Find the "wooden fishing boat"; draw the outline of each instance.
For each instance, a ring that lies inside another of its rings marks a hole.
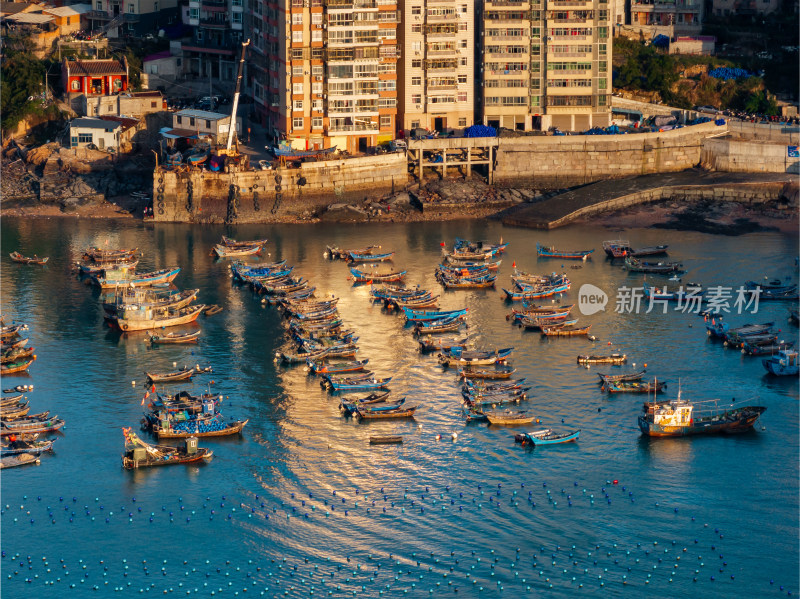
[[[352,361],[341,363],[328,363],[321,361],[307,360],[310,372],[317,374],[331,374],[364,371],[369,361],[368,359],[358,361]]]
[[[406,401],[405,397],[398,400],[387,400],[380,402],[370,402],[369,404],[350,402],[343,400],[340,403],[340,411],[347,416],[354,416],[359,409],[366,410],[374,413],[401,410]]]
[[[3,397],[0,401],[0,409],[4,409],[16,406],[22,403],[23,397],[22,392],[12,396]],[[2,391],[5,393],[11,393],[15,391],[14,389],[10,389]]]
[[[108,314],[116,314],[126,306],[134,305],[138,307],[156,309],[179,309],[189,305],[196,299],[199,289],[177,291],[157,291],[147,287],[137,287],[131,288],[127,287],[118,289],[112,301],[103,303],[103,309]]]
[[[669,292],[666,287],[652,287],[645,281],[643,284],[643,294],[646,300],[661,301],[680,302],[684,304],[693,304],[699,306],[705,297],[705,293],[700,286],[692,283],[687,284],[685,288],[682,285],[677,291]]]
[[[551,336],[584,336],[588,335],[592,325],[588,325],[581,327],[568,326],[562,327],[545,327],[541,329],[542,335],[550,337]]]
[[[385,272],[381,273],[376,270],[372,272],[364,271],[351,267],[350,270],[352,277],[355,282],[393,282],[402,281],[408,271],[399,271]]]
[[[673,437],[703,434],[730,433],[739,433],[751,430],[760,416],[767,408],[762,406],[748,406],[731,409],[720,409],[715,400],[712,408],[709,402],[702,402],[702,406],[709,405],[707,409],[696,409],[696,405],[682,399],[680,389],[677,399],[667,402],[652,402],[644,405],[644,414],[638,417],[638,424],[643,435],[653,437]]]
[[[483,392],[504,391],[521,387],[527,379],[523,377],[512,382],[487,384],[481,380],[473,380],[467,379],[463,381],[462,391],[469,392]]]
[[[525,316],[539,317],[565,313],[569,315],[575,304],[563,305],[553,303],[549,305],[541,304],[543,305],[530,304],[524,303],[522,309],[513,308],[510,314],[506,316],[506,320],[517,320]]]
[[[768,322],[760,324],[747,324],[739,327],[731,328],[729,322],[724,322],[721,316],[718,321],[713,318],[711,323],[706,325],[707,334],[710,336],[724,339],[728,334],[743,335],[758,335],[768,333],[774,325],[774,322]]]
[[[310,359],[314,360],[324,358],[329,352],[329,348],[322,348],[313,351],[296,353],[276,352],[275,361],[284,363],[285,364],[293,364],[306,363]]]
[[[65,423],[65,421],[54,416],[42,419],[34,418],[24,418],[12,421],[0,421],[0,436],[18,435],[22,434],[41,433],[53,432],[63,427]]]
[[[658,245],[656,246],[649,246],[631,249],[628,255],[632,255],[634,257],[640,257],[656,255],[660,255],[667,254],[668,245]]]
[[[387,377],[382,379],[358,380],[347,379],[330,381],[330,389],[334,392],[368,391],[378,389],[385,389],[393,377]]]
[[[497,252],[491,249],[471,251],[466,249],[449,252],[443,248],[442,252],[442,256],[445,261],[455,260],[456,261],[467,261],[474,262],[491,260]]]
[[[577,441],[581,431],[579,429],[575,431],[563,433],[557,433],[548,428],[542,430],[529,432],[515,435],[515,442],[525,445],[531,444],[535,446],[565,443]]]
[[[5,343],[18,337],[21,331],[27,330],[28,326],[25,324],[20,324],[18,325],[12,325],[4,326],[0,328],[0,338]]]
[[[619,380],[604,383],[603,390],[612,393],[655,393],[662,392],[666,387],[666,382],[656,381],[651,382],[638,380]]]
[[[496,275],[478,278],[465,277],[458,279],[447,278],[445,277],[440,278],[440,283],[447,289],[475,289],[490,288],[495,287]]]
[[[215,244],[213,248],[213,252],[217,257],[222,258],[240,257],[259,254],[262,249],[262,245],[257,245],[237,247],[230,247],[218,244]]]
[[[122,314],[109,315],[109,319],[111,323],[123,331],[133,331],[163,328],[188,324],[195,321],[203,311],[205,304],[187,306],[176,310],[159,310],[132,308],[127,307]]]
[[[0,408],[0,420],[10,421],[19,419],[28,416],[30,409],[29,401],[27,402],[20,403],[14,406],[6,408]]]
[[[628,360],[625,354],[614,353],[607,355],[577,355],[577,364],[623,364]]]
[[[511,242],[503,242],[501,237],[500,242],[495,244],[493,243],[481,241],[472,241],[462,238],[456,237],[454,243],[454,248],[457,250],[480,251],[486,250],[496,253],[503,253]]]
[[[778,333],[771,333],[745,335],[737,334],[728,334],[725,338],[724,345],[729,348],[734,348],[738,349],[743,348],[745,344],[749,344],[750,346],[767,345],[772,345],[778,342]]]
[[[150,373],[145,371],[145,375],[150,383],[158,383],[177,382],[191,379],[196,374],[211,372],[211,368],[185,367],[183,369],[176,371],[164,373]]]
[[[200,335],[201,331],[195,331],[188,333],[179,333],[177,332],[167,333],[159,335],[148,333],[148,339],[150,343],[157,344],[182,344],[197,343]]]
[[[425,322],[418,322],[414,327],[413,331],[415,335],[424,335],[456,331],[464,324],[461,317],[452,317],[435,321]]]
[[[439,301],[439,295],[433,296],[429,293],[426,293],[425,295],[412,298],[401,298],[387,299],[383,300],[386,307],[389,308],[405,308],[405,307],[417,309],[428,308],[437,308]]]
[[[139,248],[127,249],[122,249],[106,250],[94,247],[85,251],[82,257],[84,261],[91,261],[97,263],[109,263],[122,260],[130,260],[137,252]]]
[[[651,274],[668,274],[682,272],[682,264],[674,262],[657,262],[659,263],[641,261],[631,256],[625,256],[625,267],[628,271]]]
[[[0,364],[8,364],[20,361],[30,357],[34,354],[35,348],[31,347],[26,348],[22,347],[15,347],[4,350],[0,356]]]
[[[763,345],[752,345],[747,342],[746,341],[742,347],[741,352],[746,355],[774,355],[784,350],[791,350],[794,346],[794,342],[779,342]]]
[[[104,276],[96,275],[92,276],[91,280],[103,289],[111,289],[119,287],[145,287],[160,284],[170,283],[177,277],[180,272],[180,267],[168,268],[146,273],[131,275],[127,269],[103,270]]]
[[[560,328],[569,327],[577,324],[578,319],[568,319],[568,315],[556,315],[545,317],[532,317],[526,315],[519,319],[518,324],[527,329],[536,330],[540,330],[543,328]]]
[[[35,354],[27,358],[25,358],[8,363],[0,364],[0,374],[5,375],[17,373],[25,371],[30,367],[37,358]]]
[[[481,369],[465,368],[457,370],[460,378],[477,379],[508,379],[517,370],[509,366],[503,366],[491,370],[487,369]]]
[[[503,412],[489,412],[485,414],[490,424],[497,425],[512,425],[529,424],[535,419],[534,415],[530,414],[526,411],[516,412],[507,411]]]
[[[37,465],[41,462],[38,457],[30,454],[20,454],[22,455],[10,456],[0,458],[0,469],[6,469],[28,465]]]
[[[412,418],[418,406],[408,408],[395,410],[377,411],[362,408],[358,408],[354,413],[353,416],[358,419],[363,420],[380,420],[393,419]]]
[[[105,269],[126,270],[129,272],[133,272],[138,265],[140,259],[136,258],[130,258],[126,259],[115,260],[111,262],[95,263],[85,263],[77,262],[76,265],[81,275],[100,275]]]
[[[411,308],[404,307],[403,309],[407,322],[427,322],[441,320],[441,319],[465,316],[467,313],[467,309],[462,309],[445,311],[423,310],[418,310]]]
[[[5,443],[0,450],[0,456],[4,457],[21,455],[25,454],[37,456],[46,451],[52,451],[55,439],[52,439],[44,441],[16,439],[10,436],[7,445]]]
[[[4,352],[16,348],[23,347],[28,344],[29,338],[21,338],[17,339],[10,339],[3,341],[0,345],[0,351]]]
[[[253,240],[247,241],[238,241],[234,239],[224,236],[222,236],[221,245],[231,248],[236,248],[258,246],[262,246],[266,245],[268,241],[266,238],[262,239]]]
[[[445,256],[443,260],[449,268],[460,268],[470,270],[478,270],[497,271],[502,264],[502,260],[490,261],[479,261],[467,260],[451,257],[453,256]],[[443,267],[446,265],[440,265]]]
[[[449,351],[454,348],[467,349],[468,338],[457,339],[459,338],[441,338],[428,335],[427,337],[418,339],[421,353],[427,353],[437,351]]]
[[[630,241],[623,239],[618,239],[614,240],[602,241],[602,247],[608,257],[622,257],[624,252],[630,249]]]
[[[645,369],[638,372],[617,374],[597,373],[600,380],[599,383],[604,384],[626,381],[640,381],[646,373]]]
[[[586,260],[594,251],[594,249],[589,250],[567,251],[558,250],[551,246],[543,246],[537,243],[537,255],[541,257],[550,257],[566,259]]]
[[[486,366],[504,362],[510,355],[513,351],[513,348],[505,348],[496,350],[473,350],[451,349],[450,351],[441,353],[438,357],[438,361],[443,367],[456,366],[468,367],[475,366]]]
[[[39,258],[36,254],[32,257],[27,257],[16,251],[10,253],[10,257],[13,262],[17,263],[33,265],[45,265],[49,259],[49,257]]]
[[[764,291],[762,290],[759,295],[760,300],[795,301],[799,299],[800,297],[797,286],[792,286],[784,290],[776,291],[770,290]]]
[[[377,253],[372,250],[366,251],[350,250],[347,254],[347,260],[352,263],[361,262],[379,262],[391,260],[394,255],[394,252],[389,252]]]
[[[197,418],[183,422],[176,422],[170,421],[167,427],[163,427],[160,425],[155,425],[152,429],[159,439],[183,439],[191,437],[196,437],[200,438],[213,437],[228,436],[241,433],[249,420],[224,422],[218,414],[209,418]],[[219,426],[214,426],[214,422],[219,422]]]
[[[203,313],[206,317],[215,315],[223,311],[222,307],[216,304],[205,307]]]
[[[207,448],[198,447],[196,437],[187,438],[182,448],[160,445],[149,444],[143,441],[129,428],[123,428],[126,443],[125,452],[122,457],[122,464],[125,469],[132,469],[190,463],[210,462],[213,457],[213,451]]]
[[[370,436],[369,441],[371,445],[396,444],[403,444],[403,436]]]
[[[570,283],[566,282],[561,284],[540,288],[527,288],[521,291],[510,290],[501,288],[505,295],[505,299],[509,301],[531,301],[553,296],[557,294],[567,292],[570,288]]]
[[[797,377],[799,370],[798,351],[794,350],[781,350],[778,354],[768,359],[762,360],[762,363],[767,372],[776,376],[790,376]]]

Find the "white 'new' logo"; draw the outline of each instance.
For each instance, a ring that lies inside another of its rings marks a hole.
[[[581,313],[588,316],[604,310],[608,302],[608,296],[604,291],[591,284],[583,284],[579,291],[579,309]]]

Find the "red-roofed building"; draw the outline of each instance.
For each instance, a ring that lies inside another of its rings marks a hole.
[[[64,84],[64,90],[69,98],[82,94],[89,95],[110,95],[128,90],[128,65],[127,60],[124,56],[121,61],[117,60],[72,60],[64,59],[62,66],[62,80]]]

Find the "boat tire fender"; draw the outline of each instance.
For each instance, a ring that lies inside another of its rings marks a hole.
[[[276,184],[280,184],[282,181],[282,177],[280,174],[276,174],[274,178]]]
[[[163,215],[164,214],[164,210],[163,208],[159,208],[158,213],[159,215]]]

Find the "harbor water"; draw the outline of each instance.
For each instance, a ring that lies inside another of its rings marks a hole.
[[[772,321],[784,340],[797,340],[798,328],[788,322],[790,302],[761,302],[757,314],[735,314],[735,290],[747,280],[796,279],[797,236],[770,232],[731,237],[651,229],[619,231],[585,225],[547,232],[510,228],[489,221],[362,225],[338,224],[222,227],[94,221],[4,218],[2,224],[1,300],[6,323],[24,322],[37,358],[27,375],[3,377],[2,386],[35,385],[28,395],[33,412],[50,411],[66,421],[51,454],[42,455],[41,464],[2,472],[2,597],[210,596],[461,597],[539,596],[554,597],[783,597],[798,594],[798,379],[767,376],[759,357],[749,357],[707,337],[703,317],[672,309],[620,313],[615,310],[619,287],[640,287],[645,279],[604,258],[601,241],[623,236],[637,246],[669,244],[669,258],[685,265],[683,281],[732,288],[731,312],[723,317],[733,325]],[[269,238],[264,255],[248,261],[285,259],[316,287],[317,296],[335,294],[344,323],[358,335],[359,354],[378,376],[392,376],[392,394],[420,406],[414,419],[360,424],[339,414],[338,403],[303,366],[284,367],[273,360],[286,343],[282,314],[230,278],[229,263],[208,254],[222,234],[240,239]],[[437,364],[436,356],[420,354],[410,328],[369,300],[369,285],[353,285],[345,262],[325,259],[326,245],[357,249],[371,243],[396,252],[393,265],[408,272],[406,281],[441,295],[441,309],[468,308],[467,331],[479,347],[515,349],[510,362],[533,389],[524,405],[540,422],[510,428],[463,422],[458,374]],[[179,289],[199,288],[198,302],[223,306],[224,311],[177,330],[202,330],[198,345],[150,346],[144,333],[121,334],[104,323],[99,291],[76,276],[73,266],[88,246],[140,248],[139,272],[180,265]],[[214,369],[190,382],[158,386],[160,391],[222,394],[225,418],[250,419],[241,436],[199,440],[215,452],[210,464],[123,471],[123,426],[139,431],[146,372],[164,372],[193,364]],[[681,396],[692,401],[767,407],[752,433],[662,440],[642,437],[636,423],[646,396],[602,393],[596,374],[645,368],[649,376],[668,383],[663,399]],[[591,283],[609,295],[605,309],[587,317],[573,310],[596,338],[549,338],[511,325],[500,287],[510,287],[511,266],[530,273],[566,272],[573,284],[561,303],[577,303],[580,286]],[[444,291],[433,277],[443,244],[451,245],[455,237],[509,242],[494,290]],[[579,442],[531,449],[514,443],[514,433],[548,427],[558,431],[581,430]],[[567,250],[596,249],[585,263],[536,257],[536,242]],[[627,366],[579,366],[577,354],[625,352]],[[12,264],[8,253],[51,257],[45,267]],[[370,435],[403,435],[402,445],[370,446]],[[648,283],[678,287],[664,277],[648,275]]]

